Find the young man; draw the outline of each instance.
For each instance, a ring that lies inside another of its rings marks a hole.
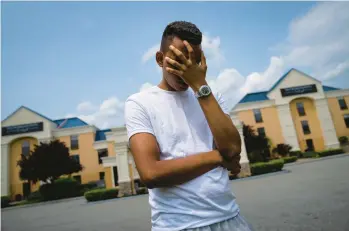
[[[156,55],[156,61],[162,69],[163,77],[159,85],[131,96],[126,100],[125,109],[125,118],[130,147],[141,179],[149,189],[149,201],[152,212],[152,231],[202,230],[233,231],[250,231],[249,226],[239,213],[239,208],[232,193],[228,174],[228,170],[235,174],[239,173],[240,169],[239,165],[241,145],[241,140],[237,130],[229,116],[229,112],[220,94],[213,95],[205,79],[207,67],[206,61],[201,47],[202,33],[193,23],[178,21],[168,25],[163,34],[160,50]]]

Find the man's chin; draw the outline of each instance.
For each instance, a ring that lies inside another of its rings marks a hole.
[[[176,88],[174,88],[178,91],[184,91],[188,89],[190,87],[185,83],[181,84],[183,83],[179,84],[176,84]]]

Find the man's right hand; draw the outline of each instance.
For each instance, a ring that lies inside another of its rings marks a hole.
[[[236,175],[240,173],[241,167],[240,162],[241,156],[239,155],[237,155],[233,157],[231,161],[227,161],[223,160],[222,165],[222,166],[228,170],[233,174],[231,175]]]

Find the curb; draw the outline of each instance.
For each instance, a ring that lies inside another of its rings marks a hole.
[[[286,167],[295,165],[299,165],[304,164],[311,163],[319,161],[323,161],[325,160],[338,158],[349,157],[348,153],[344,153],[342,154],[341,154],[330,156],[319,158],[309,158],[309,160],[302,162],[298,162],[298,161],[291,163],[285,164],[284,166]]]
[[[283,169],[283,170],[275,172],[263,174],[247,177],[231,180],[230,181],[234,182],[241,181],[252,180],[256,179],[261,178],[272,176],[283,174],[292,173],[290,172],[292,171],[288,170]]]
[[[82,195],[82,197],[78,197],[63,199],[51,201],[35,203],[31,204],[24,205],[12,206],[5,208],[3,208],[2,207],[1,212],[10,210],[23,208],[34,207],[38,206],[54,204],[63,202],[67,202],[72,201],[79,200],[85,197],[83,197]]]

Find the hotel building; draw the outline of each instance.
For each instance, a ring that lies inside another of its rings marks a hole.
[[[47,142],[53,139],[57,139],[64,142],[69,149],[72,156],[84,166],[84,170],[72,176],[82,183],[97,182],[103,182],[107,188],[117,187],[124,193],[135,193],[136,186],[139,181],[139,175],[135,167],[134,161],[128,148],[126,131],[124,127],[102,130],[77,118],[69,118],[53,120],[29,108],[22,106],[2,121],[1,152],[1,195],[9,195],[13,198],[17,195],[27,196],[31,192],[35,191],[39,188],[40,183],[29,185],[26,181],[22,181],[19,176],[19,168],[17,164],[21,154],[28,155],[35,145],[41,142]],[[273,144],[286,143],[291,145],[293,149],[302,151],[311,150],[319,151],[339,147],[338,136],[349,136],[349,112],[347,104],[349,103],[349,89],[339,89],[322,85],[321,82],[295,69],[292,69],[279,79],[269,91],[251,93],[244,96],[231,112],[231,116],[242,137],[242,123],[253,126],[259,134],[268,136]],[[242,168],[241,175],[249,175],[249,165],[244,144],[242,144],[241,162]]]

